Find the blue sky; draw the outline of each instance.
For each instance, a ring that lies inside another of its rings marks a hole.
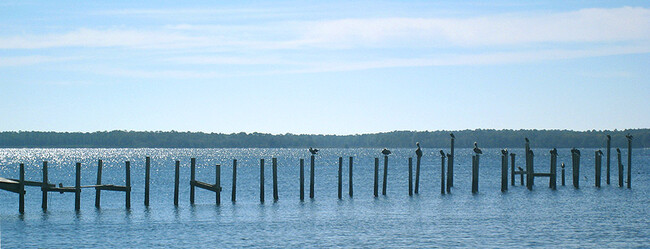
[[[47,131],[165,130],[231,133],[242,132],[333,134],[349,134],[405,130],[514,129],[570,129],[574,130],[648,128],[650,122],[650,4],[646,1],[260,1],[215,2],[127,1],[95,2],[64,1],[2,1],[0,10],[0,131],[36,130]]]

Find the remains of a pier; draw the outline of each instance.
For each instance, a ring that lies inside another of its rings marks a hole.
[[[190,190],[190,204],[194,205],[195,201],[195,187],[201,188],[210,191],[215,192],[216,198],[215,203],[220,206],[220,193],[221,189],[220,182],[220,165],[216,165],[216,184],[211,184],[199,181],[196,181],[196,159],[191,157],[191,167]]]

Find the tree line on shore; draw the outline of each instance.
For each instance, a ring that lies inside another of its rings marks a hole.
[[[344,135],[314,135],[250,133],[234,133],[230,134],[214,133],[166,131],[126,131],[74,132],[10,131],[0,132],[0,147],[5,148],[296,148],[315,147],[338,148],[377,148],[381,147],[400,148],[414,147],[416,142],[420,142],[423,147],[436,148],[448,147],[450,143],[450,133],[454,132],[456,148],[471,147],[476,140],[482,148],[514,148],[523,147],[524,137],[528,137],[535,147],[558,148],[597,148],[606,146],[606,135],[612,136],[612,147],[627,147],[626,133],[634,137],[632,145],[636,148],[650,148],[650,129],[637,129],[605,131],[537,130],[509,130],[477,129],[475,130],[443,131],[397,131],[368,134]]]

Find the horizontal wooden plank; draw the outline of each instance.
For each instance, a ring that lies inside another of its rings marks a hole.
[[[10,184],[2,182],[0,182],[0,189],[1,189],[12,192],[17,193],[19,193],[19,185],[17,184],[10,183]]]
[[[533,176],[538,177],[550,177],[554,174],[548,173],[534,173]]]
[[[40,187],[44,185],[43,184],[42,182],[32,181],[24,181],[24,184],[27,186],[36,186]],[[6,178],[7,179],[18,182],[19,181],[18,179]],[[56,187],[55,186],[54,184],[48,184],[48,186],[52,187]]]
[[[48,192],[61,192],[59,193],[68,192],[76,192],[76,188],[72,187],[50,187],[50,188],[43,189]]]
[[[217,191],[221,191],[221,188],[220,188],[215,185],[210,184],[198,181],[190,181],[190,184],[196,187],[197,187],[211,191],[215,192]]]
[[[96,189],[110,191],[119,191],[126,192],[128,189],[130,192],[130,188],[126,187],[126,186],[108,185],[100,185],[96,187]]]

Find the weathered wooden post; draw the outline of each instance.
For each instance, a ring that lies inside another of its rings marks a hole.
[[[508,157],[508,151],[504,149],[503,151],[502,149],[501,166],[501,191],[503,192],[507,191],[508,187],[508,178],[507,180],[508,172],[508,161],[507,163]]]
[[[415,179],[415,184],[414,193],[417,194],[419,193],[419,188],[420,170],[421,157],[422,156],[418,155],[416,156],[416,160]],[[409,162],[410,161],[413,159],[409,158]]]
[[[601,185],[601,168],[602,152],[599,150],[595,152],[595,187],[598,187],[598,189]]]
[[[25,187],[24,189],[25,183],[25,172],[24,165],[22,162],[19,166],[19,181],[18,185],[19,203],[19,212],[20,214],[24,214],[25,202],[24,204],[25,198]]]
[[[472,156],[472,193],[474,194],[478,192],[478,180],[479,182],[478,175],[478,168],[479,160],[479,156],[478,154]]]
[[[563,162],[561,168],[562,166],[562,186],[564,186],[564,182],[565,184],[564,179],[564,164]]]
[[[304,159],[300,158],[300,177],[299,175],[300,181],[300,200],[303,201],[304,199]]]
[[[349,196],[352,197],[353,197],[353,157],[349,157]]]
[[[48,206],[48,195],[47,197],[49,187],[48,182],[49,184],[48,177],[48,162],[44,160],[42,170],[43,176],[41,188],[42,192],[42,207],[43,211],[46,211]]]
[[[532,150],[528,150],[527,177],[527,183],[526,183],[528,190],[532,190],[534,183],[534,154]]]
[[[525,159],[526,179],[526,187],[530,190],[532,190],[532,179],[534,179],[533,174],[531,167],[532,167],[530,162],[531,160],[530,155],[531,157],[530,150],[530,143],[528,138],[526,136],[525,141]]]
[[[315,156],[313,155],[311,155],[311,159],[310,174],[310,198],[313,199],[314,197],[314,190],[315,170]]]
[[[146,157],[145,168],[145,184],[144,203],[145,207],[147,207],[149,206],[149,202],[150,184],[150,157]]]
[[[454,147],[455,141],[455,136],[452,134],[454,133],[450,133],[451,140],[450,143],[450,151],[451,157],[448,157],[449,165],[448,163],[447,175],[448,173],[447,184],[451,187],[453,187],[453,170],[455,154],[455,145]]]
[[[264,166],[264,159],[260,159],[260,202],[263,203],[264,203]]]
[[[233,163],[232,180],[232,187],[231,200],[232,202],[236,202],[236,193],[237,167],[237,160],[235,159],[233,159]]]
[[[575,188],[579,188],[579,181],[580,161],[580,151],[574,148],[572,151],[573,161],[573,184]]]
[[[338,172],[338,199],[342,199],[342,157],[339,157]]]
[[[444,195],[445,193],[445,172],[445,156],[444,152],[441,151],[441,194]]]
[[[181,161],[177,160],[175,162],[175,172],[174,191],[174,205],[177,206],[178,206],[179,193],[179,188],[180,162]]]
[[[550,175],[549,187],[554,190],[556,190],[557,176],[557,153],[555,149],[553,149],[552,151],[551,149]]]
[[[378,176],[379,162],[379,158],[375,158],[374,178],[374,196],[377,197],[378,197]]]
[[[511,185],[514,186],[515,186],[515,153],[510,153],[511,161]]]
[[[610,185],[610,162],[611,144],[611,136],[609,135],[607,135],[607,140],[606,161],[607,159],[606,166],[606,184]]]
[[[194,205],[195,195],[195,187],[193,183],[195,182],[195,166],[196,160],[195,158],[191,158],[191,172],[190,191],[190,204]]]
[[[450,168],[452,163],[453,163],[451,159],[452,158],[451,154],[446,154],[448,159],[447,162],[447,177],[446,192],[449,193],[450,193],[451,185],[449,183],[450,176],[449,173],[449,168]]]
[[[382,189],[382,195],[386,195],[387,185],[387,179],[388,161],[388,155],[385,155],[384,158],[384,165]]]
[[[412,196],[413,194],[413,178],[412,159],[410,156],[408,159],[408,192],[409,196]]]
[[[628,161],[627,170],[627,187],[628,189],[631,188],[631,167],[632,149],[632,136],[628,134],[626,137],[627,137],[628,141],[628,148],[627,163]]]
[[[623,167],[621,155],[621,152],[619,148],[617,148],[617,153],[618,165],[619,187],[623,187]]]
[[[80,206],[81,184],[81,163],[77,162],[75,167],[76,171],[75,186],[75,210],[78,211],[80,210]]]
[[[277,158],[272,158],[272,162],[273,180],[273,195],[274,201],[277,201],[279,198],[279,194],[277,176]]]
[[[96,185],[98,185],[98,186],[102,184],[102,164],[103,164],[101,159],[99,159],[98,162],[97,176]],[[98,188],[96,188],[95,205],[96,208],[100,208],[101,190]]]
[[[131,193],[131,187],[130,161],[126,161],[125,164],[125,184],[126,188],[125,193],[125,205],[126,209],[130,209],[131,205],[131,197],[130,199]]]
[[[216,170],[215,177],[215,181],[216,189],[215,193],[216,199],[216,204],[219,205],[220,205],[221,201],[221,185],[220,181],[221,177],[220,178],[221,172],[221,166],[218,164],[217,163],[215,170]]]

